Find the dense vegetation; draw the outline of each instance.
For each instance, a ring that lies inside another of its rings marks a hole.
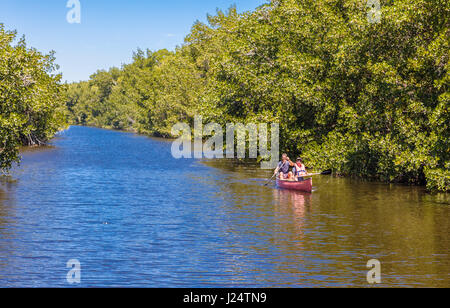
[[[21,145],[31,146],[43,144],[65,125],[65,93],[63,87],[60,83],[61,76],[52,74],[56,68],[53,54],[43,55],[34,49],[27,47],[23,38],[19,40],[17,44],[13,45],[16,36],[15,32],[5,30],[4,26],[0,23],[0,160],[0,168],[2,173],[8,171],[13,162],[19,162],[18,150]]]
[[[172,124],[181,121],[192,122],[193,116],[199,113],[207,122],[228,123],[280,122],[282,151],[303,156],[308,165],[317,169],[332,169],[338,174],[359,176],[387,181],[427,184],[428,188],[448,191],[450,186],[449,109],[449,0],[381,0],[381,19],[379,23],[369,23],[367,0],[274,0],[252,12],[238,14],[234,8],[208,17],[209,24],[197,22],[185,40],[185,44],[174,51],[137,51],[131,64],[94,74],[89,81],[69,85],[67,104],[74,123],[135,131],[158,136],[170,136]]]

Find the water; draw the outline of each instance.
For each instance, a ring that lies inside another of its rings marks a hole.
[[[382,286],[403,286],[450,287],[450,203],[447,195],[428,195],[420,188],[367,182],[323,176],[315,178],[313,194],[277,190],[273,187],[264,187],[264,181],[271,173],[252,166],[243,166],[224,161],[203,162],[191,160],[174,160],[170,153],[171,143],[132,134],[82,127],[72,127],[53,141],[53,147],[24,152],[21,166],[13,170],[11,178],[0,181],[0,287],[68,287],[66,262],[77,258],[81,264],[81,286],[112,287],[295,287],[368,286],[366,264],[371,258],[381,261]]]

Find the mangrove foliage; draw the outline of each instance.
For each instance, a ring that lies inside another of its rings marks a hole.
[[[56,69],[54,54],[43,55],[34,48],[28,48],[23,37],[16,42],[16,32],[6,30],[3,24],[0,24],[0,166],[1,172],[8,172],[13,162],[19,162],[19,146],[37,146],[45,144],[59,130],[65,126],[66,121],[65,90],[60,81],[62,76],[54,73]]]
[[[339,174],[363,177],[392,182],[426,184],[429,189],[449,190],[450,180],[449,117],[449,0],[380,0],[379,19],[371,18],[367,0],[275,0],[252,11],[240,13],[233,7],[226,12],[220,11],[208,17],[208,23],[195,22],[184,43],[174,51],[136,51],[132,63],[96,73],[87,81],[69,85],[67,103],[72,123],[135,131],[155,136],[169,137],[173,125],[179,121],[192,123],[194,115],[202,115],[205,122],[228,123],[280,123],[281,150],[304,158],[307,165],[318,170],[332,169]]]

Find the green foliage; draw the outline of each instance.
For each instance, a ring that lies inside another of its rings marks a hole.
[[[450,166],[446,166],[448,167],[446,169],[440,168],[429,169],[425,169],[425,176],[427,180],[427,188],[430,190],[443,191],[447,191],[449,190],[450,182]]]
[[[208,17],[208,24],[195,23],[183,46],[174,51],[136,52],[133,63],[114,71],[97,73],[90,81],[72,85],[68,104],[77,123],[132,130],[158,136],[170,136],[170,127],[177,121],[192,122],[193,114],[201,114],[205,120],[224,124],[230,122],[280,122],[282,150],[295,155],[302,155],[309,166],[319,169],[331,169],[340,174],[372,178],[385,181],[427,184],[429,189],[449,190],[449,77],[448,73],[449,27],[449,3],[445,0],[412,0],[381,1],[381,23],[368,23],[366,0],[278,0],[240,15],[233,6],[228,12],[218,11],[216,15]]]
[[[102,127],[134,131],[169,138],[172,125],[180,121],[192,122],[200,93],[204,83],[194,64],[191,60],[187,47],[173,52],[162,50],[155,52],[138,50],[133,57],[133,63],[123,66],[121,70],[114,68],[108,72],[100,71],[91,76],[91,81],[76,83],[68,85],[67,100],[67,105],[71,115],[72,122],[76,124],[98,126]]]
[[[5,30],[4,26],[0,23],[0,168],[4,173],[11,167],[12,163],[19,161],[18,152],[19,146],[24,145],[31,146],[43,144],[65,125],[65,119],[64,90],[60,83],[61,76],[53,74],[56,68],[53,54],[43,55],[34,49],[27,47],[23,38],[16,45],[12,45],[17,33]]]

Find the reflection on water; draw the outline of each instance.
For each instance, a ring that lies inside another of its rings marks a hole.
[[[374,258],[382,262],[382,286],[450,286],[449,198],[447,194],[429,195],[420,188],[367,182],[323,176],[315,177],[313,194],[278,189],[264,186],[271,173],[249,165],[241,165],[231,161],[210,161],[203,163],[191,160],[173,160],[170,154],[170,143],[129,134],[90,128],[73,127],[54,141],[54,147],[25,152],[22,166],[13,171],[12,179],[0,182],[0,286],[66,286],[66,261],[79,258],[82,266],[82,286],[212,287],[343,286],[366,286],[367,261]]]

